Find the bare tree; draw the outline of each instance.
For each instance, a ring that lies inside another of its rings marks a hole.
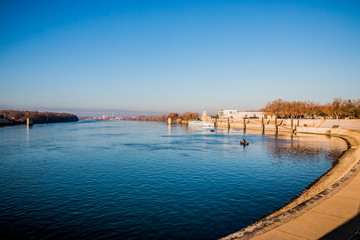
[[[266,104],[265,108],[262,109],[262,111],[266,112],[268,114],[273,115],[277,117],[283,116],[285,115],[284,110],[284,106],[285,102],[281,99],[276,99],[278,100],[275,100]]]

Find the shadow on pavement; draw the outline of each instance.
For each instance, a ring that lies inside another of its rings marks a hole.
[[[360,240],[360,214],[359,214],[347,222],[320,238],[320,240]]]

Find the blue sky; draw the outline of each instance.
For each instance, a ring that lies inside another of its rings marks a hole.
[[[0,1],[0,108],[79,111],[92,109],[114,111],[119,110],[166,112],[203,111],[215,112],[220,109],[235,109],[239,110],[260,109],[269,101],[279,98],[286,100],[310,100],[322,103],[330,102],[335,97],[354,99],[360,97],[360,1],[174,1]]]

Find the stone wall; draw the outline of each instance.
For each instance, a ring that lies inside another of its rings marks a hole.
[[[323,119],[293,119],[294,126],[297,125],[297,127],[319,128],[344,129],[360,131],[360,119],[340,119],[342,120],[330,119],[325,120]],[[261,119],[246,119],[245,121],[246,125],[246,129],[257,130],[262,130]],[[291,127],[291,119],[278,119],[279,131],[286,132],[292,132]],[[265,131],[275,131],[275,120],[268,120],[264,119]],[[240,121],[230,120],[230,128],[237,129],[244,129],[244,125],[243,120]],[[222,128],[228,128],[228,119],[223,119],[221,120],[217,120],[217,127]]]
[[[360,120],[317,120],[305,119],[300,121],[300,126],[297,128],[297,132],[313,134],[326,134],[331,133],[331,136],[340,137],[346,140],[349,145],[349,149],[339,158],[336,165],[331,170],[324,174],[321,179],[316,182],[304,193],[279,210],[258,221],[258,222],[243,229],[235,233],[223,238],[224,240],[237,239],[248,239],[260,232],[264,231],[264,228],[271,229],[278,225],[282,222],[286,222],[286,219],[290,219],[299,212],[311,208],[311,204],[321,199],[321,195],[327,191],[330,191],[336,188],[338,182],[344,178],[347,174],[351,172],[354,167],[360,160]],[[286,120],[283,124],[285,124],[284,129],[290,122],[290,120]]]

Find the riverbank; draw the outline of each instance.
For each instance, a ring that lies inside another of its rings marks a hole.
[[[293,128],[291,128],[291,119],[278,119],[276,123],[277,123],[279,133],[280,132],[287,132],[292,133],[294,129],[299,131],[297,132],[305,131],[310,132],[303,129],[306,128],[306,129],[315,128],[313,133],[326,134],[325,130],[338,129],[343,129],[359,131],[360,133],[360,119],[297,119],[293,119]],[[275,119],[269,120],[264,119],[263,124],[261,119],[248,119],[239,121],[233,120],[221,119],[216,120],[216,126],[220,128],[241,129],[262,131],[264,122],[264,129],[265,133],[271,133],[276,131],[275,123]],[[298,130],[298,128],[302,128],[302,130]]]
[[[360,157],[360,131],[360,120],[327,120],[319,123],[317,127],[308,127],[309,121],[302,126],[297,128],[297,133],[320,134],[324,134],[335,137],[339,137],[347,141],[349,148],[338,160],[334,167],[326,173],[317,181],[303,194],[282,208],[257,222],[239,231],[224,238],[224,240],[237,239],[318,239],[324,236],[330,236],[339,232],[344,235],[350,236],[356,232],[356,226],[353,222],[359,223],[360,196],[359,189],[347,189],[360,187],[359,161]],[[351,226],[341,228],[333,233],[333,231],[346,223],[349,222]],[[289,132],[285,125],[281,130]],[[349,201],[353,204],[344,204]],[[344,211],[349,214],[344,215]],[[346,195],[345,200],[342,196]]]
[[[48,112],[29,111],[9,110],[0,110],[0,127],[5,126],[10,126],[22,124],[26,124],[27,118],[31,118],[34,124],[48,123],[69,122],[75,122],[79,120],[77,116],[73,114],[66,113]]]

